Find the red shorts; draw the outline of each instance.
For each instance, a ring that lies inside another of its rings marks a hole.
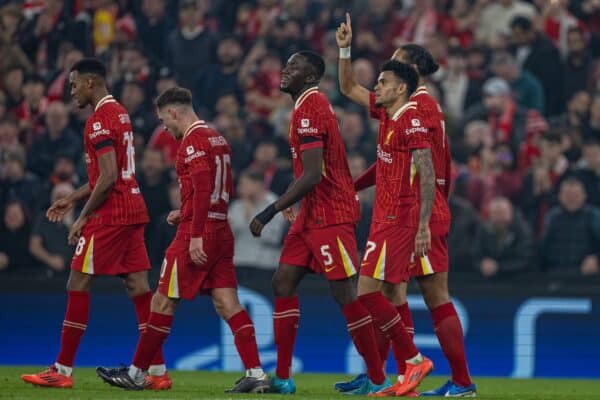
[[[368,276],[379,280],[395,284],[409,280],[409,267],[413,257],[417,228],[408,228],[395,225],[380,224],[374,223],[372,226],[361,265],[360,275]]]
[[[410,277],[416,277],[423,276],[441,272],[447,272],[449,263],[447,241],[446,235],[436,235],[432,234],[431,241],[431,248],[426,256],[418,258],[420,260],[413,260],[410,266]]]
[[[237,280],[233,262],[234,248],[234,237],[229,225],[209,234],[203,235],[203,249],[207,256],[207,262],[199,266],[193,263],[189,254],[189,247],[190,235],[186,233],[178,233],[166,251],[161,270],[158,291],[169,298],[192,300],[199,293],[208,293],[209,289],[222,288],[237,288]]]
[[[116,275],[132,273],[151,269],[145,245],[144,234],[145,224],[129,225],[117,225],[85,224],[75,250],[71,263],[71,269],[80,272],[92,275]]]
[[[340,224],[317,229],[311,229],[300,232],[290,231],[285,238],[279,264],[286,264],[299,267],[309,268],[316,273],[324,274],[327,280],[340,280],[356,275],[357,255],[357,249],[354,224]]]

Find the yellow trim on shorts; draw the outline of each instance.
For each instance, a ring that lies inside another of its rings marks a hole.
[[[85,254],[82,267],[82,272],[88,274],[94,274],[93,254],[94,240],[94,235],[92,235]]]
[[[354,266],[351,258],[347,252],[341,240],[338,235],[337,240],[338,246],[340,253],[343,265],[345,270],[346,276],[350,277],[356,274],[356,270]]]
[[[386,251],[386,241],[384,241],[380,254],[377,261],[373,276],[376,279],[381,280],[385,280],[385,273]]]

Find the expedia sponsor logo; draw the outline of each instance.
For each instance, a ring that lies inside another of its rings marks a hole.
[[[415,127],[411,128],[405,129],[405,134],[408,135],[419,132],[426,133],[428,131],[426,127]]]
[[[392,157],[391,153],[386,152],[382,150],[380,145],[378,145],[377,148],[377,154],[378,158],[382,160],[384,162],[390,164],[392,163]]]
[[[190,155],[184,159],[184,161],[186,164],[192,161],[197,158],[204,156],[206,153],[203,151],[198,151],[191,155]]]
[[[99,136],[104,135],[109,135],[110,133],[110,131],[106,129],[102,129],[97,131],[92,132],[89,136],[90,139],[94,139]]]
[[[316,134],[318,133],[318,129],[313,127],[307,127],[305,128],[297,128],[297,132],[299,135],[310,134]]]

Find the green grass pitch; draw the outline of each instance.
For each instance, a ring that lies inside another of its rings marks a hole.
[[[111,387],[100,381],[93,369],[86,368],[76,369],[75,376],[75,387],[71,389],[51,389],[37,388],[23,383],[20,379],[21,373],[31,373],[39,371],[40,367],[0,367],[0,399],[71,399],[75,400],[120,399],[228,399],[240,400],[262,398],[273,399],[286,398],[292,400],[317,399],[342,399],[347,398],[333,390],[332,383],[349,377],[337,374],[298,374],[295,378],[298,390],[294,396],[284,396],[268,394],[258,395],[229,395],[224,393],[241,374],[210,372],[171,372],[174,384],[170,391],[158,392],[149,391],[139,392],[129,392]],[[478,386],[479,398],[484,399],[537,400],[600,399],[600,380],[579,380],[545,379],[519,380],[492,378],[478,378],[474,380]],[[444,377],[430,377],[421,385],[420,389],[427,390],[444,382]]]

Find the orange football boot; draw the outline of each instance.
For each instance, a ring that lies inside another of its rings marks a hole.
[[[154,390],[169,390],[172,386],[172,381],[168,373],[166,372],[162,375],[147,375],[145,379],[145,389]]]
[[[68,377],[64,375],[59,374],[57,368],[53,365],[46,370],[36,374],[25,374],[21,375],[21,379],[27,383],[37,386],[43,387],[64,388],[73,388],[73,380],[72,376]]]
[[[368,394],[369,397],[397,397],[397,392],[402,386],[402,382],[397,382],[391,386],[384,389],[378,392]],[[419,397],[418,392],[411,390],[400,397]]]
[[[423,357],[423,361],[418,364],[406,363],[406,369],[403,382],[396,392],[396,396],[403,396],[410,392],[415,390],[418,386],[426,377],[433,369],[433,364],[431,360],[427,357]]]

